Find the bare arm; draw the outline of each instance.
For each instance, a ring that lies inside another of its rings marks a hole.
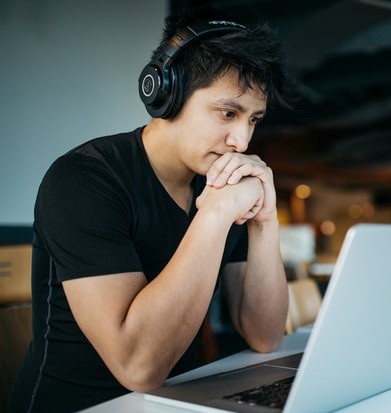
[[[256,228],[249,228],[249,244],[248,259],[246,263],[227,264],[223,277],[223,288],[228,301],[232,319],[236,328],[251,347],[255,350],[261,352],[273,351],[280,343],[284,335],[288,301],[285,272],[280,258],[279,249],[277,223],[272,223]]]
[[[235,186],[228,186],[222,190],[206,188],[200,199],[199,210],[171,260],[158,276],[148,284],[143,273],[127,273],[75,279],[63,283],[65,292],[75,318],[84,333],[98,352],[107,366],[120,383],[131,390],[144,391],[161,385],[173,367],[192,341],[204,318],[213,293],[228,231],[233,222],[251,208],[260,196],[261,186],[256,179],[248,179]]]
[[[271,351],[276,348],[284,336],[288,305],[288,298],[286,278],[280,253],[279,232],[279,226],[277,218],[276,199],[272,172],[259,157],[231,153],[220,158],[213,166],[209,173],[218,180],[216,185],[212,179],[211,184],[219,188],[239,182],[244,176],[255,176],[262,182],[264,193],[260,203],[255,204],[253,209],[236,222],[242,223],[247,221],[249,240],[248,258],[246,263],[227,265],[223,278],[223,286],[228,301],[232,319],[235,326],[250,346],[256,351],[265,352]]]

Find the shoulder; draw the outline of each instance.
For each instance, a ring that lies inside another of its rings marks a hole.
[[[45,175],[42,184],[54,179],[58,183],[61,179],[63,182],[76,180],[80,181],[93,178],[98,179],[104,176],[116,179],[124,179],[123,175],[131,168],[138,169],[144,158],[143,153],[143,148],[141,140],[141,127],[133,131],[95,138],[83,143],[67,152],[56,159],[49,168]],[[138,165],[131,166],[133,163],[137,163]]]
[[[101,162],[108,161],[120,161],[125,158],[125,159],[129,160],[128,156],[130,152],[142,152],[141,132],[142,128],[138,128],[133,131],[121,133],[95,138],[88,141],[72,149],[62,156],[65,157],[70,157],[78,155],[87,159],[94,159]]]

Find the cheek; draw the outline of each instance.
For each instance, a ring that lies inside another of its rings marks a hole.
[[[182,142],[181,145],[188,155],[189,154],[200,161],[202,158],[204,163],[206,158],[210,163],[211,156],[217,157],[213,153],[223,154],[226,149],[226,136],[228,136],[227,125],[220,125],[213,120],[211,116],[200,116],[194,115],[194,117],[188,117],[187,120],[186,127],[182,128],[181,138]]]
[[[197,146],[189,149],[186,154],[186,162],[190,169],[196,173],[202,175],[206,175],[207,172],[213,164],[219,157],[219,156],[210,151],[209,148],[204,148],[200,145],[194,144]]]

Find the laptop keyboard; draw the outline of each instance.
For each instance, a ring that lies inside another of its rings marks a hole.
[[[283,408],[286,401],[294,379],[294,376],[279,380],[270,384],[261,386],[243,391],[230,395],[224,396],[223,399],[231,400],[239,404],[246,404],[254,406],[258,405],[276,408]]]

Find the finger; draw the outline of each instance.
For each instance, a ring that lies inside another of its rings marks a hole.
[[[227,181],[228,184],[234,184],[238,183],[241,179],[242,178],[246,176],[250,176],[259,177],[263,175],[264,173],[263,167],[259,165],[249,164],[244,164],[232,172]]]
[[[232,153],[224,155],[213,164],[207,175],[207,184],[215,187],[220,188],[227,184],[237,184],[244,176],[252,176],[257,177],[264,183],[268,178],[268,173],[269,169],[264,161],[263,161],[256,155],[247,155]]]
[[[229,156],[224,156],[224,162],[215,163],[207,176],[208,184],[217,188],[220,188],[227,184],[237,184],[243,176],[258,176],[263,175],[266,164],[257,157],[247,156],[249,155],[233,154],[229,154]]]
[[[238,168],[244,162],[240,158],[232,153],[226,153],[215,161],[207,173],[207,184],[220,187],[225,185],[228,179],[234,170]]]
[[[235,221],[236,224],[241,225],[257,216],[259,212],[260,212],[262,208],[260,207],[256,207],[258,208],[254,208],[249,211],[240,218]]]
[[[247,222],[247,219],[244,219],[240,218],[242,219],[237,219],[234,223],[237,225],[242,225]]]

